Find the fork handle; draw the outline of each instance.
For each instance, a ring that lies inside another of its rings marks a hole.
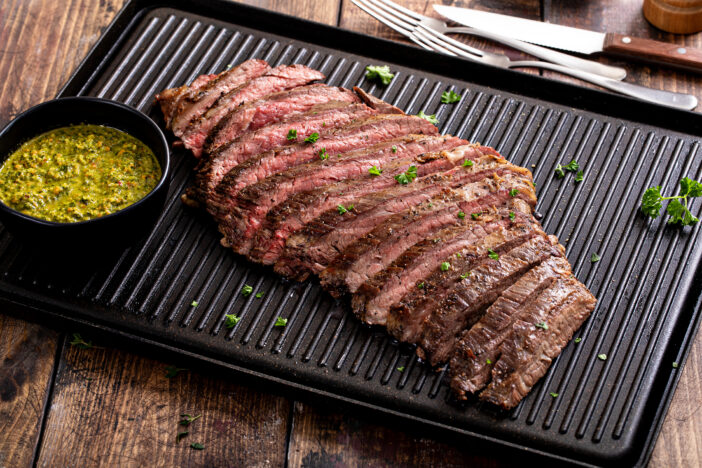
[[[546,62],[526,61],[515,61],[508,66],[512,68],[533,67],[551,70],[583,80],[622,94],[638,98],[645,101],[664,105],[680,109],[691,110],[697,106],[698,102],[696,96],[654,89],[638,85],[606,78],[601,76]]]
[[[626,77],[626,70],[622,68],[606,65],[595,61],[583,59],[570,55],[549,49],[482,30],[465,27],[451,27],[445,32],[454,33],[461,33],[473,36],[482,37],[508,46],[544,60],[557,64],[578,69],[587,72],[599,75],[616,80],[621,80]]]

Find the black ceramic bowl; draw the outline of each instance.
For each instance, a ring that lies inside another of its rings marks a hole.
[[[108,126],[121,130],[139,139],[152,149],[161,166],[162,176],[155,188],[141,200],[115,213],[83,222],[69,223],[51,222],[32,217],[14,210],[0,201],[0,221],[15,237],[34,243],[38,247],[63,248],[67,246],[100,245],[106,248],[127,243],[137,238],[153,226],[163,208],[170,180],[170,157],[168,144],[162,131],[149,117],[132,108],[117,102],[91,97],[70,97],[57,99],[40,104],[19,115],[0,132],[0,164],[23,143],[38,135],[56,128],[79,124],[92,124]]]

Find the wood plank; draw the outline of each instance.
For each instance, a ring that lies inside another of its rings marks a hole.
[[[0,419],[2,423],[0,442],[0,467],[17,467],[30,466],[38,439],[50,382],[53,372],[58,334],[47,328],[0,314]]]
[[[286,436],[290,407],[287,399],[239,385],[230,379],[184,371],[171,378],[167,378],[167,364],[128,352],[109,348],[81,348],[65,344],[59,365],[51,404],[37,463],[41,467],[66,466],[147,466],[151,467],[190,466],[284,466],[286,453]],[[187,427],[179,424],[182,413],[200,417]],[[180,431],[190,431],[178,444],[176,437]],[[201,451],[190,447],[193,442],[205,446]]]

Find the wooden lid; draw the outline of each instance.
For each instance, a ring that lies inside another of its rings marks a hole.
[[[673,33],[686,34],[702,31],[702,0],[644,0],[643,9],[644,15],[648,21],[656,27],[665,31]]]

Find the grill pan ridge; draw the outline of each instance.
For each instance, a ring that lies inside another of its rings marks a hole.
[[[193,160],[184,150],[173,150],[173,180],[164,212],[150,235],[91,270],[51,267],[30,247],[0,231],[0,300],[19,311],[32,306],[36,314],[108,330],[285,383],[468,435],[584,464],[646,463],[681,369],[672,369],[672,361],[683,362],[699,323],[701,243],[694,244],[701,228],[667,228],[664,219],[649,220],[639,213],[638,204],[644,189],[655,184],[674,191],[681,176],[702,179],[702,157],[695,128],[702,128],[702,117],[562,84],[437,56],[415,49],[244,6],[217,2],[176,3],[177,8],[153,7],[149,1],[131,1],[123,10],[68,83],[60,95],[91,95],[122,101],[162,121],[152,97],[160,90],[192,81],[198,74],[215,72],[252,57],[267,60],[272,66],[297,62],[323,71],[330,85],[362,88],[410,113],[438,114],[440,131],[494,147],[513,163],[533,170],[545,232],[559,236],[575,274],[599,299],[597,308],[576,335],[583,341],[569,344],[518,408],[504,415],[474,402],[459,407],[451,401],[443,370],[434,372],[381,331],[366,326],[353,317],[346,300],[335,301],[314,282],[292,283],[221,248],[215,226],[206,215],[184,207],[178,197],[191,182]],[[366,64],[389,63],[397,75],[386,88],[364,79]],[[554,167],[576,158],[586,175],[581,183],[554,177]],[[339,46],[351,37],[376,56],[352,55]],[[456,105],[441,105],[441,92],[451,89],[464,96]],[[223,325],[226,313],[235,313],[242,319],[230,330]],[[239,294],[244,284],[266,293],[260,298]],[[327,40],[326,47],[311,40],[312,31]],[[289,318],[286,328],[274,326],[278,316]],[[447,71],[459,64],[465,80]],[[592,252],[602,255],[600,262],[590,262]],[[265,29],[281,24],[275,35]],[[607,361],[597,359],[598,353],[607,353]]]

